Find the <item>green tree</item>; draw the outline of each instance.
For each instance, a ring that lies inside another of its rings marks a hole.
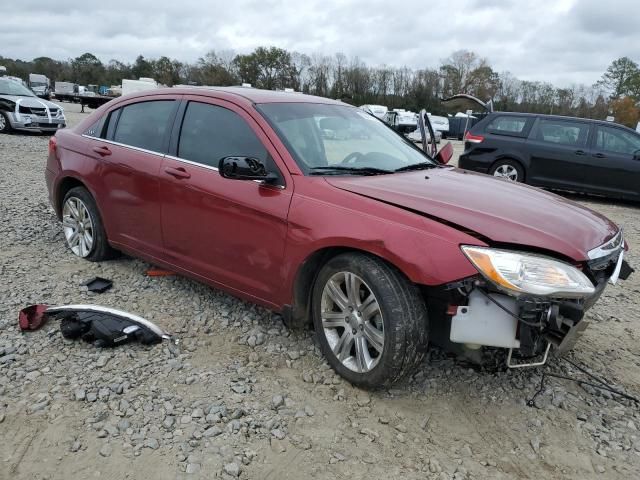
[[[219,56],[214,50],[210,50],[204,57],[199,58],[193,73],[194,80],[199,83],[204,85],[219,86],[226,86],[238,83],[237,79],[232,69],[232,62],[224,61],[227,56],[224,52]]]
[[[148,61],[140,54],[136,59],[131,69],[132,76],[137,80],[142,77],[146,77],[148,78],[153,76],[153,67],[152,63]]]
[[[71,61],[72,73],[74,80],[81,85],[100,84],[104,77],[105,70],[101,61],[94,55],[90,53],[85,53]]]
[[[183,65],[177,60],[172,60],[166,56],[162,56],[157,60],[153,62],[153,78],[161,84],[168,86],[172,86],[180,83],[180,73]]]
[[[258,88],[273,89],[294,88],[296,81],[296,75],[297,69],[292,60],[290,53],[283,49],[275,47],[266,48],[264,47],[258,47],[251,53],[247,55],[240,55],[236,56],[234,63],[241,81],[249,83]]]
[[[602,86],[611,92],[611,97],[615,99],[625,95],[636,95],[640,94],[640,70],[637,63],[626,57],[621,57],[611,63],[602,77],[596,84],[596,86]]]

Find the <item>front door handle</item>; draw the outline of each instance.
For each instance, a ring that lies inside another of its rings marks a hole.
[[[97,153],[102,156],[108,156],[112,154],[112,153],[108,147],[104,146],[95,146],[91,149],[96,153]]]
[[[593,155],[595,156],[593,157],[600,158],[606,158],[606,155],[602,153],[597,153]]]
[[[574,152],[577,156],[578,155],[582,156],[586,154],[587,153],[583,150],[577,150]]]
[[[190,173],[187,172],[184,168],[180,167],[166,167],[164,171],[168,174],[173,176],[176,178],[182,178],[187,179],[191,177]]]

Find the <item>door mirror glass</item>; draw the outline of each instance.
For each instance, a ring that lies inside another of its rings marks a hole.
[[[221,159],[219,163],[219,172],[222,177],[235,180],[253,180],[264,181],[268,183],[276,181],[278,177],[273,173],[268,173],[265,164],[260,160],[252,157],[230,156]]]
[[[450,161],[453,156],[453,147],[450,141],[444,147],[440,149],[440,150],[436,156],[436,160],[441,164],[446,164]]]

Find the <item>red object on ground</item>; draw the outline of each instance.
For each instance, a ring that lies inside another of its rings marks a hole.
[[[37,304],[26,307],[19,312],[19,325],[21,330],[26,331],[39,329],[43,325],[45,324],[48,318],[45,312],[50,306],[46,304]]]
[[[167,270],[157,269],[150,269],[145,272],[146,276],[154,277],[163,276],[170,276],[175,275],[175,272]]]

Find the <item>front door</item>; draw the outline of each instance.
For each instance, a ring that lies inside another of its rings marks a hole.
[[[182,122],[172,156],[165,158],[160,174],[160,187],[162,194],[161,216],[164,242],[167,259],[221,286],[276,304],[275,297],[282,284],[281,268],[287,230],[287,216],[293,188],[293,184],[277,153],[260,127],[244,110],[228,102],[195,96],[186,98]],[[268,185],[253,181],[231,180],[221,177],[217,170],[219,160],[227,156],[243,156],[257,158],[266,163],[269,169],[281,177],[277,185]]]
[[[602,193],[606,194],[623,196],[632,199],[640,199],[640,135],[622,128],[614,126],[597,125],[592,145],[592,154],[590,160],[593,178],[592,182],[598,184]]]

